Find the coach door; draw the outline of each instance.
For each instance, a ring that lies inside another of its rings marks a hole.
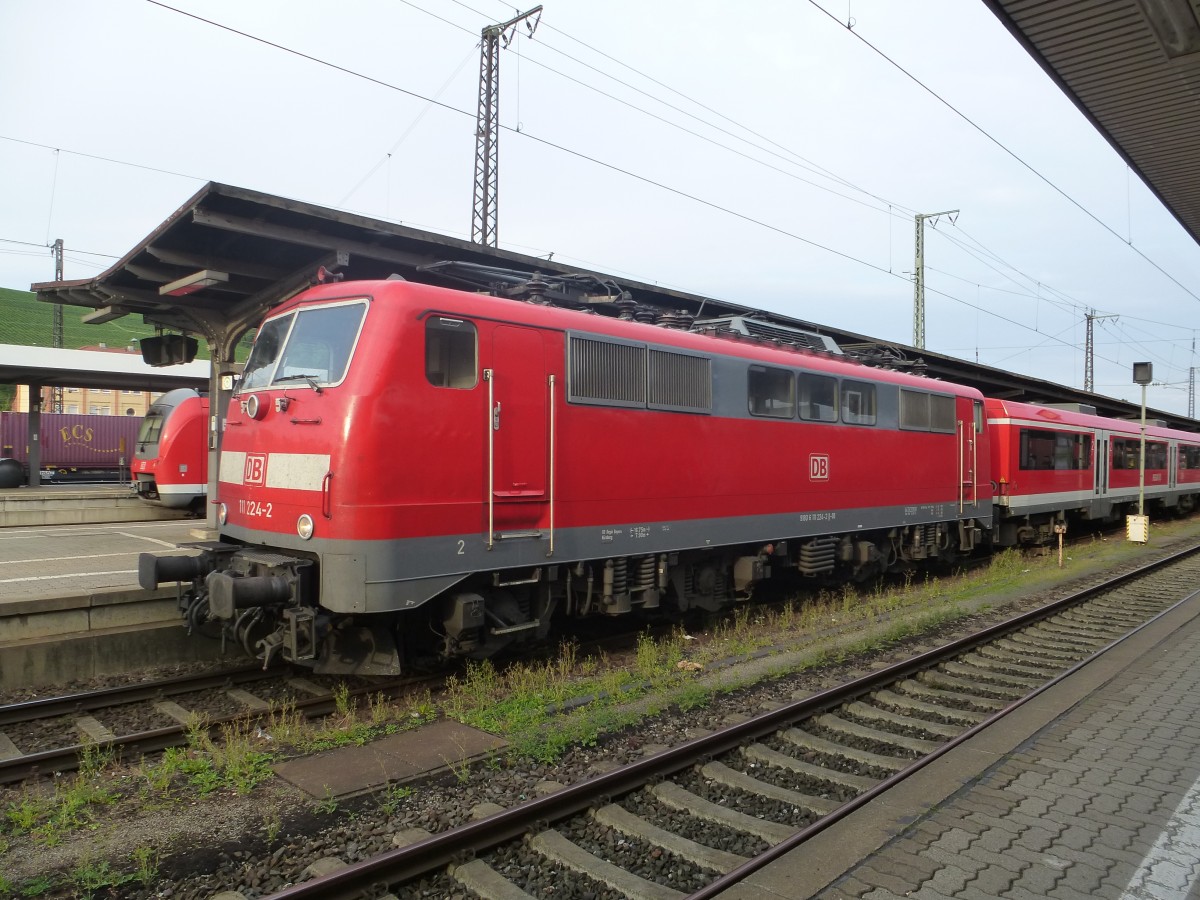
[[[1096,451],[1094,460],[1095,470],[1095,495],[1102,496],[1106,494],[1108,485],[1109,457],[1109,444],[1108,435],[1103,432],[1095,432]]]
[[[979,446],[983,424],[983,406],[981,402],[959,397],[956,402],[956,422],[959,490],[958,491],[958,508],[961,515],[967,506],[975,506],[978,502]]]
[[[538,527],[547,502],[548,450],[548,395],[543,336],[536,330],[504,325],[496,328],[493,338],[492,368],[483,371],[488,383],[489,410],[487,420],[489,467],[489,546],[497,539],[530,538],[543,536]]]

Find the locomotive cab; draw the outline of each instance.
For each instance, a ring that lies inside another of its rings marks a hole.
[[[261,327],[228,411],[220,463],[218,517],[221,541],[193,545],[203,551],[184,610],[190,624],[223,626],[248,652],[268,662],[275,657],[312,664],[324,671],[342,671],[337,662],[343,656],[382,658],[382,671],[394,669],[396,652],[386,628],[376,635],[332,614],[339,607],[338,561],[348,555],[333,552],[331,523],[350,523],[357,499],[371,487],[355,478],[346,430],[347,410],[360,402],[361,386],[350,382],[348,368],[370,304],[367,296],[342,294],[322,303],[292,304],[273,315]],[[324,592],[327,611],[318,609],[322,572],[333,579]],[[152,562],[143,571],[144,584],[163,580]],[[338,650],[338,642],[352,644],[353,650]],[[373,671],[355,663],[356,671]]]
[[[208,397],[191,389],[182,388],[167,392],[152,403],[139,428],[131,470],[138,495],[143,499],[160,503],[170,508],[199,510],[207,495],[208,470],[207,465],[208,447],[207,443]]]

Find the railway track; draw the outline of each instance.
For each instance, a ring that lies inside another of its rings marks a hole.
[[[434,835],[411,834],[412,844],[272,894],[274,900],[309,898],[357,898],[386,884],[396,896],[450,896],[466,888],[481,897],[514,900],[540,893],[532,879],[551,877],[557,897],[707,898],[801,844],[985,728],[1191,594],[1200,573],[1200,550],[1198,546],[887,669],[475,822]]]
[[[335,689],[345,689],[341,702],[351,702],[379,694],[391,699],[417,689],[442,685],[445,675],[454,671],[386,679],[345,676],[313,676],[307,669],[283,665],[264,670],[260,663],[252,662],[240,667],[0,705],[0,785],[12,784],[39,775],[76,770],[85,751],[112,749],[137,755],[187,745],[189,730],[201,722],[214,737],[229,724],[264,715],[285,705],[312,720],[336,712]],[[587,651],[618,648],[627,650],[639,632],[630,629],[613,636],[591,640],[582,646]]]
[[[311,676],[305,669],[275,668],[264,671],[259,664],[213,673],[202,673],[0,706],[0,784],[9,784],[47,773],[76,770],[85,750],[112,750],[142,754],[187,744],[189,730],[203,724],[215,736],[224,725],[263,715],[285,704],[310,718],[333,714],[339,703],[379,694],[392,697],[425,681],[412,678],[383,681],[349,680],[331,676]]]

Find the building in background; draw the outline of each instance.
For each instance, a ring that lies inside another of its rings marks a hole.
[[[62,387],[62,412],[72,414],[117,415],[143,417],[154,399],[160,396],[159,392],[67,387]],[[29,412],[28,385],[17,385],[10,409],[15,412]],[[113,348],[101,343],[96,346],[85,346],[77,349],[102,353],[131,353],[140,355],[140,350],[136,342],[121,348]],[[43,387],[41,391],[41,410],[48,412],[54,410],[53,388]]]

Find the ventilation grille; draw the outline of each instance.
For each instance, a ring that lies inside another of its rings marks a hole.
[[[712,410],[710,359],[660,350],[649,349],[649,406],[659,408],[694,410]]]
[[[569,341],[569,400],[576,402],[694,412],[707,412],[712,410],[711,360],[705,357],[590,337],[571,335]]]
[[[644,406],[646,401],[646,356],[644,347],[570,336],[570,368],[569,397],[573,400],[622,405]]]

